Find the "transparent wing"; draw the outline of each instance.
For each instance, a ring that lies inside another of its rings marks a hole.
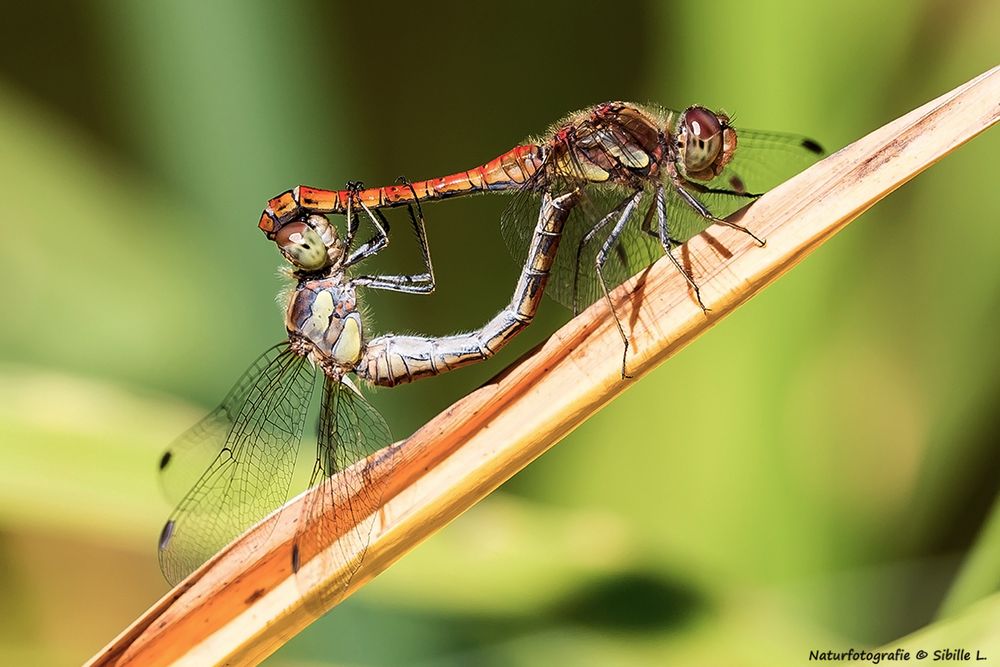
[[[567,220],[546,290],[550,297],[577,313],[604,295],[597,273],[596,260],[616,223],[621,219],[622,209],[637,192],[617,184],[590,180],[595,172],[594,165],[607,164],[624,156],[635,165],[641,162],[636,143],[618,134],[602,134],[600,142],[589,146],[586,162],[574,151],[551,151],[535,176],[519,191],[503,214],[501,225],[505,242],[516,262],[523,263],[527,255],[541,203],[541,193],[563,194],[579,187],[582,196]],[[624,227],[613,243],[608,244],[603,272],[608,288],[612,289],[657,259],[663,252],[656,236],[643,231],[643,224],[651,215],[655,231],[653,188],[646,186],[639,204],[630,208]]]
[[[636,192],[612,184],[580,183],[581,199],[569,214],[546,290],[548,295],[577,314],[605,294],[597,274],[596,262],[599,253],[605,251],[606,258],[602,271],[610,291],[652,263],[664,253],[655,231],[657,227],[653,188],[644,189],[639,204],[630,208],[622,229],[613,243],[607,244],[611,232],[626,211],[622,210]],[[541,196],[538,191],[525,189],[517,193],[502,217],[504,239],[511,254],[518,263],[524,263],[541,205]],[[570,191],[572,181],[562,181],[550,191],[559,194]]]
[[[561,247],[554,263],[548,289],[554,299],[577,313],[604,296],[604,290],[597,273],[598,255],[604,253],[604,260],[601,272],[608,289],[612,290],[633,275],[650,265],[664,253],[655,232],[646,232],[643,228],[656,229],[653,191],[641,190],[639,204],[629,207],[630,200],[637,193],[615,188],[602,188],[592,185],[583,189],[583,195],[567,221]],[[624,218],[624,225],[615,239],[611,238],[612,230]]]
[[[704,231],[713,222],[698,212],[679,195],[677,187],[682,187],[716,218],[724,218],[753,202],[757,197],[795,175],[815,162],[823,150],[815,141],[799,135],[746,130],[738,130],[737,148],[731,161],[715,179],[706,183],[681,181],[676,184],[664,178],[668,213],[668,229],[670,237],[683,242]]]
[[[667,206],[668,233],[671,238],[683,243],[712,225],[713,221],[695,210],[678,192],[678,187],[684,187],[683,183],[679,186],[667,180],[664,184]],[[724,218],[753,202],[757,198],[751,198],[719,192],[703,192],[690,188],[686,188],[688,194],[697,200],[716,218]]]
[[[297,573],[300,587],[304,590],[318,587],[322,592],[319,599],[311,598],[324,611],[342,595],[361,562],[368,545],[376,511],[382,503],[383,489],[373,474],[375,468],[386,470],[398,464],[398,448],[389,446],[392,441],[390,430],[379,412],[367,402],[357,389],[346,381],[338,382],[326,377],[320,418],[316,460],[310,485],[316,487],[304,509],[305,514],[299,525],[292,551],[292,569]],[[310,567],[307,574],[302,567],[318,558],[322,567]],[[380,450],[384,450],[366,463],[358,463]],[[335,542],[337,546],[332,554],[327,548]]]
[[[577,143],[550,151],[538,173],[517,193],[503,216],[502,229],[506,244],[517,262],[525,261],[543,190],[557,195],[579,186],[583,196],[568,220],[547,289],[549,295],[576,313],[605,294],[596,270],[598,254],[604,251],[606,258],[602,273],[610,290],[658,259],[665,252],[658,236],[657,186],[663,185],[668,238],[682,243],[704,230],[712,223],[679,196],[664,169],[660,171],[662,184],[653,178],[637,180],[634,190],[614,182],[595,180],[601,165],[621,164],[641,169],[648,158],[627,128],[590,128],[581,134],[587,139],[584,151],[579,146],[580,133],[578,127]],[[714,217],[725,217],[752,202],[759,195],[809,166],[823,151],[816,142],[799,135],[739,130],[735,157],[719,176],[707,183],[687,183],[688,190]],[[618,237],[610,238],[627,202],[637,192],[642,192],[639,204],[631,208]],[[663,109],[664,117],[676,117],[679,113]]]
[[[165,496],[173,503],[178,503],[193,486],[219,454],[248,395],[266,368],[278,357],[287,351],[287,341],[274,345],[259,356],[232,387],[219,406],[170,444],[159,460],[159,480]]]
[[[314,370],[307,360],[283,344],[271,349],[256,361],[217,410],[177,441],[184,445],[176,452],[215,452],[214,456],[166,522],[160,536],[159,557],[161,568],[168,581],[176,583],[227,544],[247,527],[278,507],[286,499],[314,383]],[[170,455],[162,467],[171,484],[189,474],[181,470],[174,474],[171,468],[186,457]]]
[[[800,135],[741,129],[737,128],[737,146],[732,159],[721,174],[707,184],[710,187],[760,195],[805,169],[823,155],[823,149],[816,141]],[[733,211],[716,215],[722,218]]]
[[[635,194],[619,187],[589,184],[582,187],[580,199],[567,220],[546,290],[551,297],[577,314],[604,294],[596,269],[596,260],[620,215],[613,215]],[[648,215],[654,215],[653,223],[655,231],[655,216],[652,205],[653,193],[645,190],[638,206],[633,207],[619,236],[608,248],[606,261],[602,270],[609,289],[613,288],[651,263],[664,253],[657,237],[643,232],[642,225]],[[541,205],[541,196],[531,191],[521,191],[504,215],[505,240],[512,255],[518,262],[523,263],[527,255],[530,239]],[[569,192],[569,188],[553,190],[559,194]]]

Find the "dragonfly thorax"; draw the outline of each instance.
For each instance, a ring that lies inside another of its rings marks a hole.
[[[328,375],[337,378],[354,369],[361,357],[363,342],[363,329],[361,316],[357,309],[356,295],[353,286],[345,282],[344,277],[342,273],[330,277],[300,281],[289,300],[286,313],[286,327],[294,348],[301,354],[308,357]]]
[[[631,184],[638,178],[648,177],[655,173],[666,152],[668,146],[658,118],[637,106],[622,102],[608,102],[571,117],[555,131],[547,147],[547,156],[552,163],[556,173],[587,182],[614,182]]]

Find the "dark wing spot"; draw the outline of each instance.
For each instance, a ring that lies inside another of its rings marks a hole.
[[[292,569],[293,573],[297,573],[299,570],[301,565],[300,561],[299,544],[294,544],[292,551]]]
[[[809,139],[802,139],[802,147],[816,154],[822,154],[825,152],[821,145],[813,140]]]
[[[163,470],[169,463],[172,458],[172,452],[168,449],[162,456],[159,463],[159,470]]]
[[[166,522],[161,532],[159,540],[159,550],[163,550],[167,548],[174,532],[174,521],[171,519]]]

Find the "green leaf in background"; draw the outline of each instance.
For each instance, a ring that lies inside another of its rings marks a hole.
[[[285,334],[276,304],[278,256],[255,227],[264,201],[288,187],[428,177],[476,166],[576,109],[607,99],[724,107],[744,126],[804,133],[835,149],[995,64],[1000,5],[988,2],[782,3],[528,3],[374,6],[358,3],[183,2],[44,3],[7,7],[0,31],[0,232],[0,614],[0,663],[79,664],[167,590],[156,565],[155,536],[168,510],[155,480],[156,458],[169,441],[216,403],[251,359]],[[574,433],[564,443],[274,655],[268,664],[499,665],[799,664],[812,649],[887,645],[912,632],[900,645],[963,643],[995,654],[998,522],[1000,271],[1000,190],[992,186],[1000,144],[994,131],[964,147],[882,203],[813,257]],[[506,199],[483,197],[425,207],[440,288],[433,297],[374,296],[368,301],[375,330],[446,332],[474,328],[506,302],[517,272],[502,246],[497,219]],[[569,316],[551,301],[527,333],[489,364],[375,395],[377,404],[399,438],[504,366]],[[409,238],[378,259],[393,267],[416,266]]]

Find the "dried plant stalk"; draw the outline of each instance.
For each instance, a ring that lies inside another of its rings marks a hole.
[[[291,544],[304,495],[290,502],[282,512],[264,521],[175,588],[92,660],[91,664],[248,664],[263,659],[313,620],[316,613],[334,602],[321,594],[324,581],[339,581],[356,568],[342,597],[349,595],[417,544],[477,502],[587,419],[632,383],[621,379],[621,341],[607,304],[603,299],[562,328],[540,347],[429,422],[400,446],[403,463],[386,470],[376,456],[362,464],[372,484],[380,486],[386,503],[378,511],[366,553],[358,553],[345,516],[342,540],[329,546],[329,556],[340,558],[341,569],[318,571],[319,558],[303,565],[298,585],[290,567]],[[681,257],[692,269],[711,312],[705,314],[692,298],[685,280],[668,261],[661,261],[616,290],[611,296],[630,333],[629,369],[637,378],[646,374],[786,271],[880,199],[966,141],[993,125],[1000,116],[1000,67],[994,69],[864,137],[772,191],[733,218],[768,240],[762,249],[740,232],[718,224],[687,243]],[[315,582],[303,595],[301,580]]]

